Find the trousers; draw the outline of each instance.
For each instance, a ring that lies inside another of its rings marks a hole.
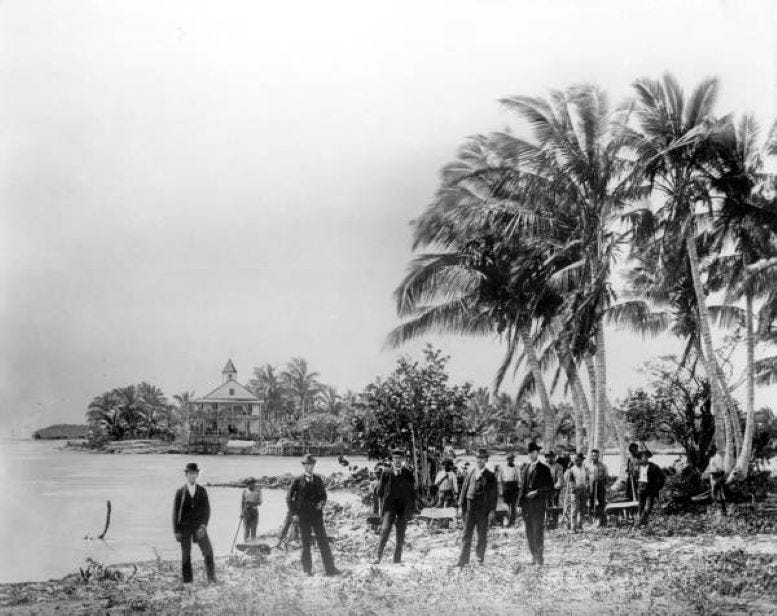
[[[585,487],[581,488],[573,489],[570,492],[570,517],[569,522],[570,530],[576,531],[582,529],[583,525],[583,519],[587,494],[586,493]]]
[[[243,512],[244,530],[244,540],[247,541],[256,537],[256,532],[258,524],[258,511],[256,507],[245,507]]]
[[[396,539],[393,559],[395,563],[401,562],[407,521],[409,514],[408,507],[401,503],[389,504],[383,511],[380,537],[377,549],[376,559],[379,561],[381,559],[393,525],[396,530]]]
[[[600,481],[591,486],[589,494],[589,512],[593,518],[598,518],[602,527],[607,526],[607,518],[605,513],[606,499],[606,487],[604,483]]]
[[[528,499],[523,502],[522,507],[522,513],[525,525],[528,546],[535,564],[543,564],[544,552],[544,527],[546,503],[544,498],[539,496],[533,499]]]
[[[301,561],[304,572],[309,574],[312,573],[312,559],[311,554],[312,534],[315,534],[316,540],[321,556],[325,571],[329,573],[335,570],[334,563],[324,525],[323,520],[323,514],[320,510],[311,512],[302,512],[298,514],[299,525],[302,547]]]
[[[517,512],[518,482],[504,482],[503,493],[503,500],[508,509],[508,526],[513,526],[515,523]]]
[[[467,505],[464,521],[464,527],[462,537],[462,545],[458,565],[462,566],[469,563],[471,550],[473,531],[477,529],[477,540],[475,548],[477,560],[482,563],[484,559],[487,542],[488,519],[489,511],[487,507],[483,504],[474,503],[470,500]]]
[[[184,529],[181,533],[182,573],[183,583],[191,583],[193,580],[193,576],[191,560],[191,551],[192,543],[196,529]],[[206,533],[205,536],[197,542],[204,558],[207,577],[209,581],[215,581],[215,565],[212,546]]]
[[[638,490],[638,500],[639,504],[638,513],[638,524],[641,526],[646,526],[655,501],[655,496],[647,493],[641,490]]]

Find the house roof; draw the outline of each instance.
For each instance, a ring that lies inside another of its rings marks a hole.
[[[194,402],[214,402],[237,401],[246,401],[257,402],[260,400],[244,386],[234,380],[229,380],[201,398],[194,400]]]
[[[228,359],[228,361],[223,370],[222,373],[237,373],[237,371],[231,359]]]

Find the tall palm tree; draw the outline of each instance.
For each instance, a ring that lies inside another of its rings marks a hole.
[[[645,78],[638,79],[634,84],[636,96],[634,104],[638,128],[624,127],[624,137],[634,152],[637,172],[662,199],[655,212],[644,212],[643,222],[660,232],[665,240],[673,242],[679,238],[684,245],[692,278],[699,317],[699,329],[703,352],[703,362],[711,387],[711,399],[715,417],[715,439],[718,449],[730,453],[734,435],[726,436],[726,411],[723,391],[714,362],[714,352],[710,328],[710,318],[701,274],[697,244],[697,208],[709,203],[709,184],[703,170],[711,155],[711,136],[719,130],[720,124],[712,115],[718,92],[718,81],[712,77],[701,82],[686,99],[682,89],[674,77],[667,73],[661,81]]]
[[[500,335],[507,343],[507,354],[495,380],[497,389],[519,348],[523,348],[544,413],[547,443],[553,443],[552,410],[531,341],[532,320],[542,308],[542,255],[516,238],[504,241],[506,222],[513,219],[517,211],[529,212],[522,204],[510,201],[509,196],[517,179],[510,169],[502,167],[496,150],[490,139],[481,135],[469,139],[459,151],[456,161],[443,169],[441,185],[435,200],[415,223],[414,248],[433,247],[441,250],[421,255],[414,260],[407,275],[395,291],[398,315],[408,319],[389,334],[388,343],[392,348],[434,331],[464,335]],[[520,259],[533,259],[533,267],[517,267]]]
[[[183,427],[184,434],[188,432],[191,428],[191,417],[193,405],[193,401],[195,397],[195,391],[184,391],[173,395],[174,404],[175,404],[178,417],[178,424]]]
[[[294,401],[297,415],[304,417],[306,410],[310,410],[314,400],[321,390],[322,386],[318,379],[319,373],[314,371],[310,371],[307,362],[304,358],[292,358],[286,365],[285,369],[280,376],[289,394]]]
[[[644,190],[629,173],[630,162],[624,155],[624,142],[614,123],[617,114],[611,110],[605,93],[593,85],[582,85],[560,92],[552,92],[549,100],[520,96],[503,99],[503,103],[530,125],[534,142],[503,134],[503,156],[531,178],[526,184],[521,197],[525,203],[542,204],[555,224],[555,241],[544,243],[550,260],[561,258],[572,261],[554,274],[553,282],[564,298],[560,314],[572,356],[579,358],[591,353],[595,360],[595,429],[592,445],[602,448],[605,440],[606,357],[602,314],[613,298],[610,275],[613,262],[627,236],[616,228],[615,224],[622,208],[628,203],[643,196]]]
[[[777,287],[777,266],[757,267],[764,263],[771,263],[777,256],[777,204],[775,197],[775,176],[764,171],[764,157],[777,146],[777,140],[762,147],[758,144],[759,127],[752,116],[744,114],[739,123],[729,122],[711,138],[714,154],[708,165],[712,187],[723,196],[714,220],[714,247],[719,256],[713,263],[715,276],[710,276],[726,288],[726,301],[731,304],[744,297],[747,359],[746,376],[746,421],[743,442],[734,470],[736,476],[743,478],[747,475],[751,455],[755,421],[755,359],[754,300],[760,296],[767,295]],[[721,254],[728,246],[731,250],[730,254]]]

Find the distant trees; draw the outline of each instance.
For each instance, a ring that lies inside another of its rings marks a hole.
[[[176,428],[180,421],[180,416],[175,406],[170,404],[161,389],[144,381],[139,384],[116,388],[94,398],[87,409],[87,421],[91,440],[96,441],[116,440],[142,438],[157,438],[167,440],[173,440]]]

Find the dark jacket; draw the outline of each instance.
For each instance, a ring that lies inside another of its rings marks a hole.
[[[644,488],[644,494],[657,497],[665,482],[663,471],[653,462],[648,462],[648,480]],[[638,466],[635,476],[635,484],[638,494],[640,491],[640,484],[638,483],[639,473],[639,469]]]
[[[405,508],[414,507],[416,495],[415,488],[415,482],[413,471],[407,467],[403,466],[397,476],[393,468],[388,469],[384,469],[376,491],[378,497],[384,510],[392,505],[397,503],[402,504]]]
[[[210,517],[210,507],[209,500],[206,489],[197,483],[193,499],[186,485],[183,486],[176,491],[173,509],[173,529],[174,533],[196,530],[200,526],[207,525]]]
[[[462,487],[459,494],[459,505],[462,510],[462,514],[464,514],[469,504],[467,494],[473,481],[477,482],[475,486],[475,497],[478,505],[485,505],[489,511],[496,511],[498,493],[496,475],[487,468],[484,468],[479,479],[473,479],[476,469],[472,469],[465,477]]]
[[[534,473],[530,473],[530,463],[523,469],[521,475],[522,479],[518,496],[518,502],[520,503],[526,500],[526,496],[530,491],[537,490],[538,493],[535,499],[539,499],[543,502],[545,501],[539,497],[554,493],[554,484],[551,472],[549,467],[541,461],[537,461]]]
[[[327,494],[323,479],[319,474],[313,474],[310,485],[307,484],[304,473],[294,479],[287,493],[286,500],[289,512],[295,515],[315,512],[322,510],[327,500]],[[316,507],[319,503],[321,508]]]

